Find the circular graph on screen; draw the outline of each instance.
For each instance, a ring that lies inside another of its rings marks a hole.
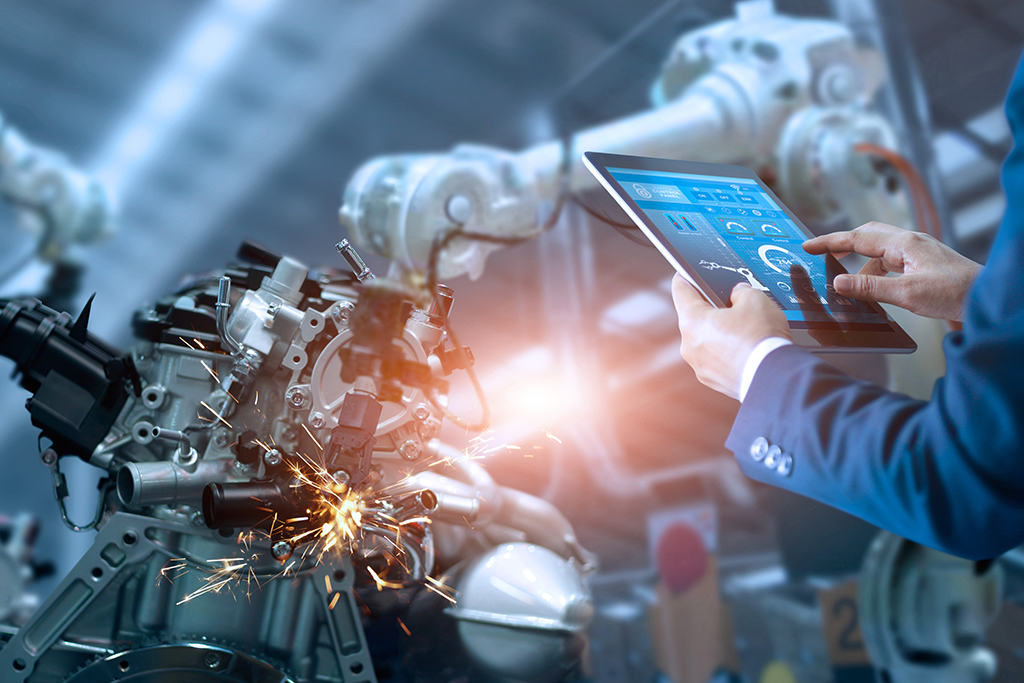
[[[783,273],[788,275],[792,265],[798,265],[803,267],[806,272],[810,273],[810,268],[807,263],[798,256],[786,249],[775,245],[762,245],[758,250],[758,255],[767,266],[776,272]]]

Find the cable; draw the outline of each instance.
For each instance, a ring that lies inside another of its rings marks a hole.
[[[552,213],[537,229],[527,234],[518,236],[502,236],[466,231],[464,222],[447,231],[439,233],[432,242],[427,264],[425,286],[441,315],[442,325],[457,350],[461,348],[457,336],[451,327],[438,291],[438,263],[442,250],[457,238],[486,243],[507,246],[514,246],[536,238],[549,231],[558,223],[567,200],[571,195],[569,188],[569,179],[572,163],[572,138],[564,138],[562,142],[562,157],[559,170],[560,178],[560,188]],[[484,431],[489,426],[490,410],[481,384],[473,368],[469,366],[466,370],[479,402],[482,416],[478,422],[471,423],[448,410],[434,395],[428,397],[431,403],[440,410],[454,423],[470,431]]]
[[[906,184],[912,200],[916,222],[919,230],[943,243],[943,232],[937,209],[930,193],[920,174],[910,160],[894,151],[878,145],[869,143],[860,143],[853,148],[855,152],[872,155],[882,159],[891,165],[900,173]],[[963,329],[962,322],[954,320],[944,320],[948,329],[955,331]]]
[[[582,201],[577,194],[572,194],[570,197],[574,203],[586,213],[595,219],[600,221],[608,225],[614,229],[620,234],[633,242],[641,245],[653,248],[653,245],[648,241],[638,237],[634,232],[639,229],[635,225],[622,223],[613,220],[600,214]]]
[[[936,207],[929,191],[921,176],[910,160],[894,151],[876,144],[868,143],[862,143],[854,146],[854,152],[871,155],[880,158],[891,165],[899,172],[907,187],[913,204],[915,220],[919,230],[943,242],[943,232]]]

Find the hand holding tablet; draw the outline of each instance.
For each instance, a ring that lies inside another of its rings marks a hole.
[[[742,282],[763,293],[784,313],[793,342],[817,352],[913,352],[917,345],[877,304],[857,300],[836,292],[833,279],[846,271],[831,254],[809,255],[802,246],[811,236],[803,225],[751,171],[743,167],[586,152],[583,157],[585,164],[677,271],[691,283],[716,308],[728,307],[734,285]]]

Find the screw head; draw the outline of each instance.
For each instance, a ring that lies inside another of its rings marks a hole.
[[[57,462],[58,457],[56,452],[52,449],[47,449],[43,451],[41,456],[42,462],[48,466],[50,466]]]
[[[422,440],[427,441],[433,438],[436,432],[435,425],[427,422],[417,424],[417,432]]]
[[[294,408],[298,409],[304,406],[306,401],[304,393],[300,387],[294,386],[287,390],[285,397],[288,404]]]
[[[419,458],[422,452],[422,447],[419,441],[409,439],[402,443],[399,449],[401,456],[407,460],[415,460]]]
[[[273,449],[264,453],[264,461],[267,466],[272,467],[276,467],[282,463],[282,455],[277,449]]]
[[[420,421],[425,421],[430,417],[430,413],[429,409],[426,404],[417,404],[412,413],[414,418]]]
[[[314,412],[309,416],[309,421],[311,426],[316,429],[320,429],[324,427],[326,423],[326,418],[322,413],[318,412]]]
[[[330,315],[333,321],[339,325],[346,324],[355,306],[350,302],[338,302],[333,305],[330,310]]]
[[[192,513],[190,517],[190,522],[193,526],[197,527],[201,527],[205,525],[205,522],[202,511],[197,511]]]
[[[281,540],[283,541],[278,541],[273,544],[271,549],[273,557],[277,560],[283,562],[289,559],[293,552],[293,548],[289,542]]]
[[[215,653],[212,652],[205,655],[204,662],[207,668],[214,669],[218,667],[220,663],[220,657]]]
[[[214,444],[219,448],[226,448],[229,443],[229,436],[226,430],[217,430],[214,435]]]

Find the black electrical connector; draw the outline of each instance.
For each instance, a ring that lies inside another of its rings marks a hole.
[[[0,300],[0,354],[15,361],[22,386],[34,395],[26,403],[34,425],[39,428],[60,455],[76,455],[87,460],[106,436],[128,398],[129,392],[141,395],[141,382],[131,359],[86,332],[92,299],[72,326],[68,314],[58,313],[35,300]]]

